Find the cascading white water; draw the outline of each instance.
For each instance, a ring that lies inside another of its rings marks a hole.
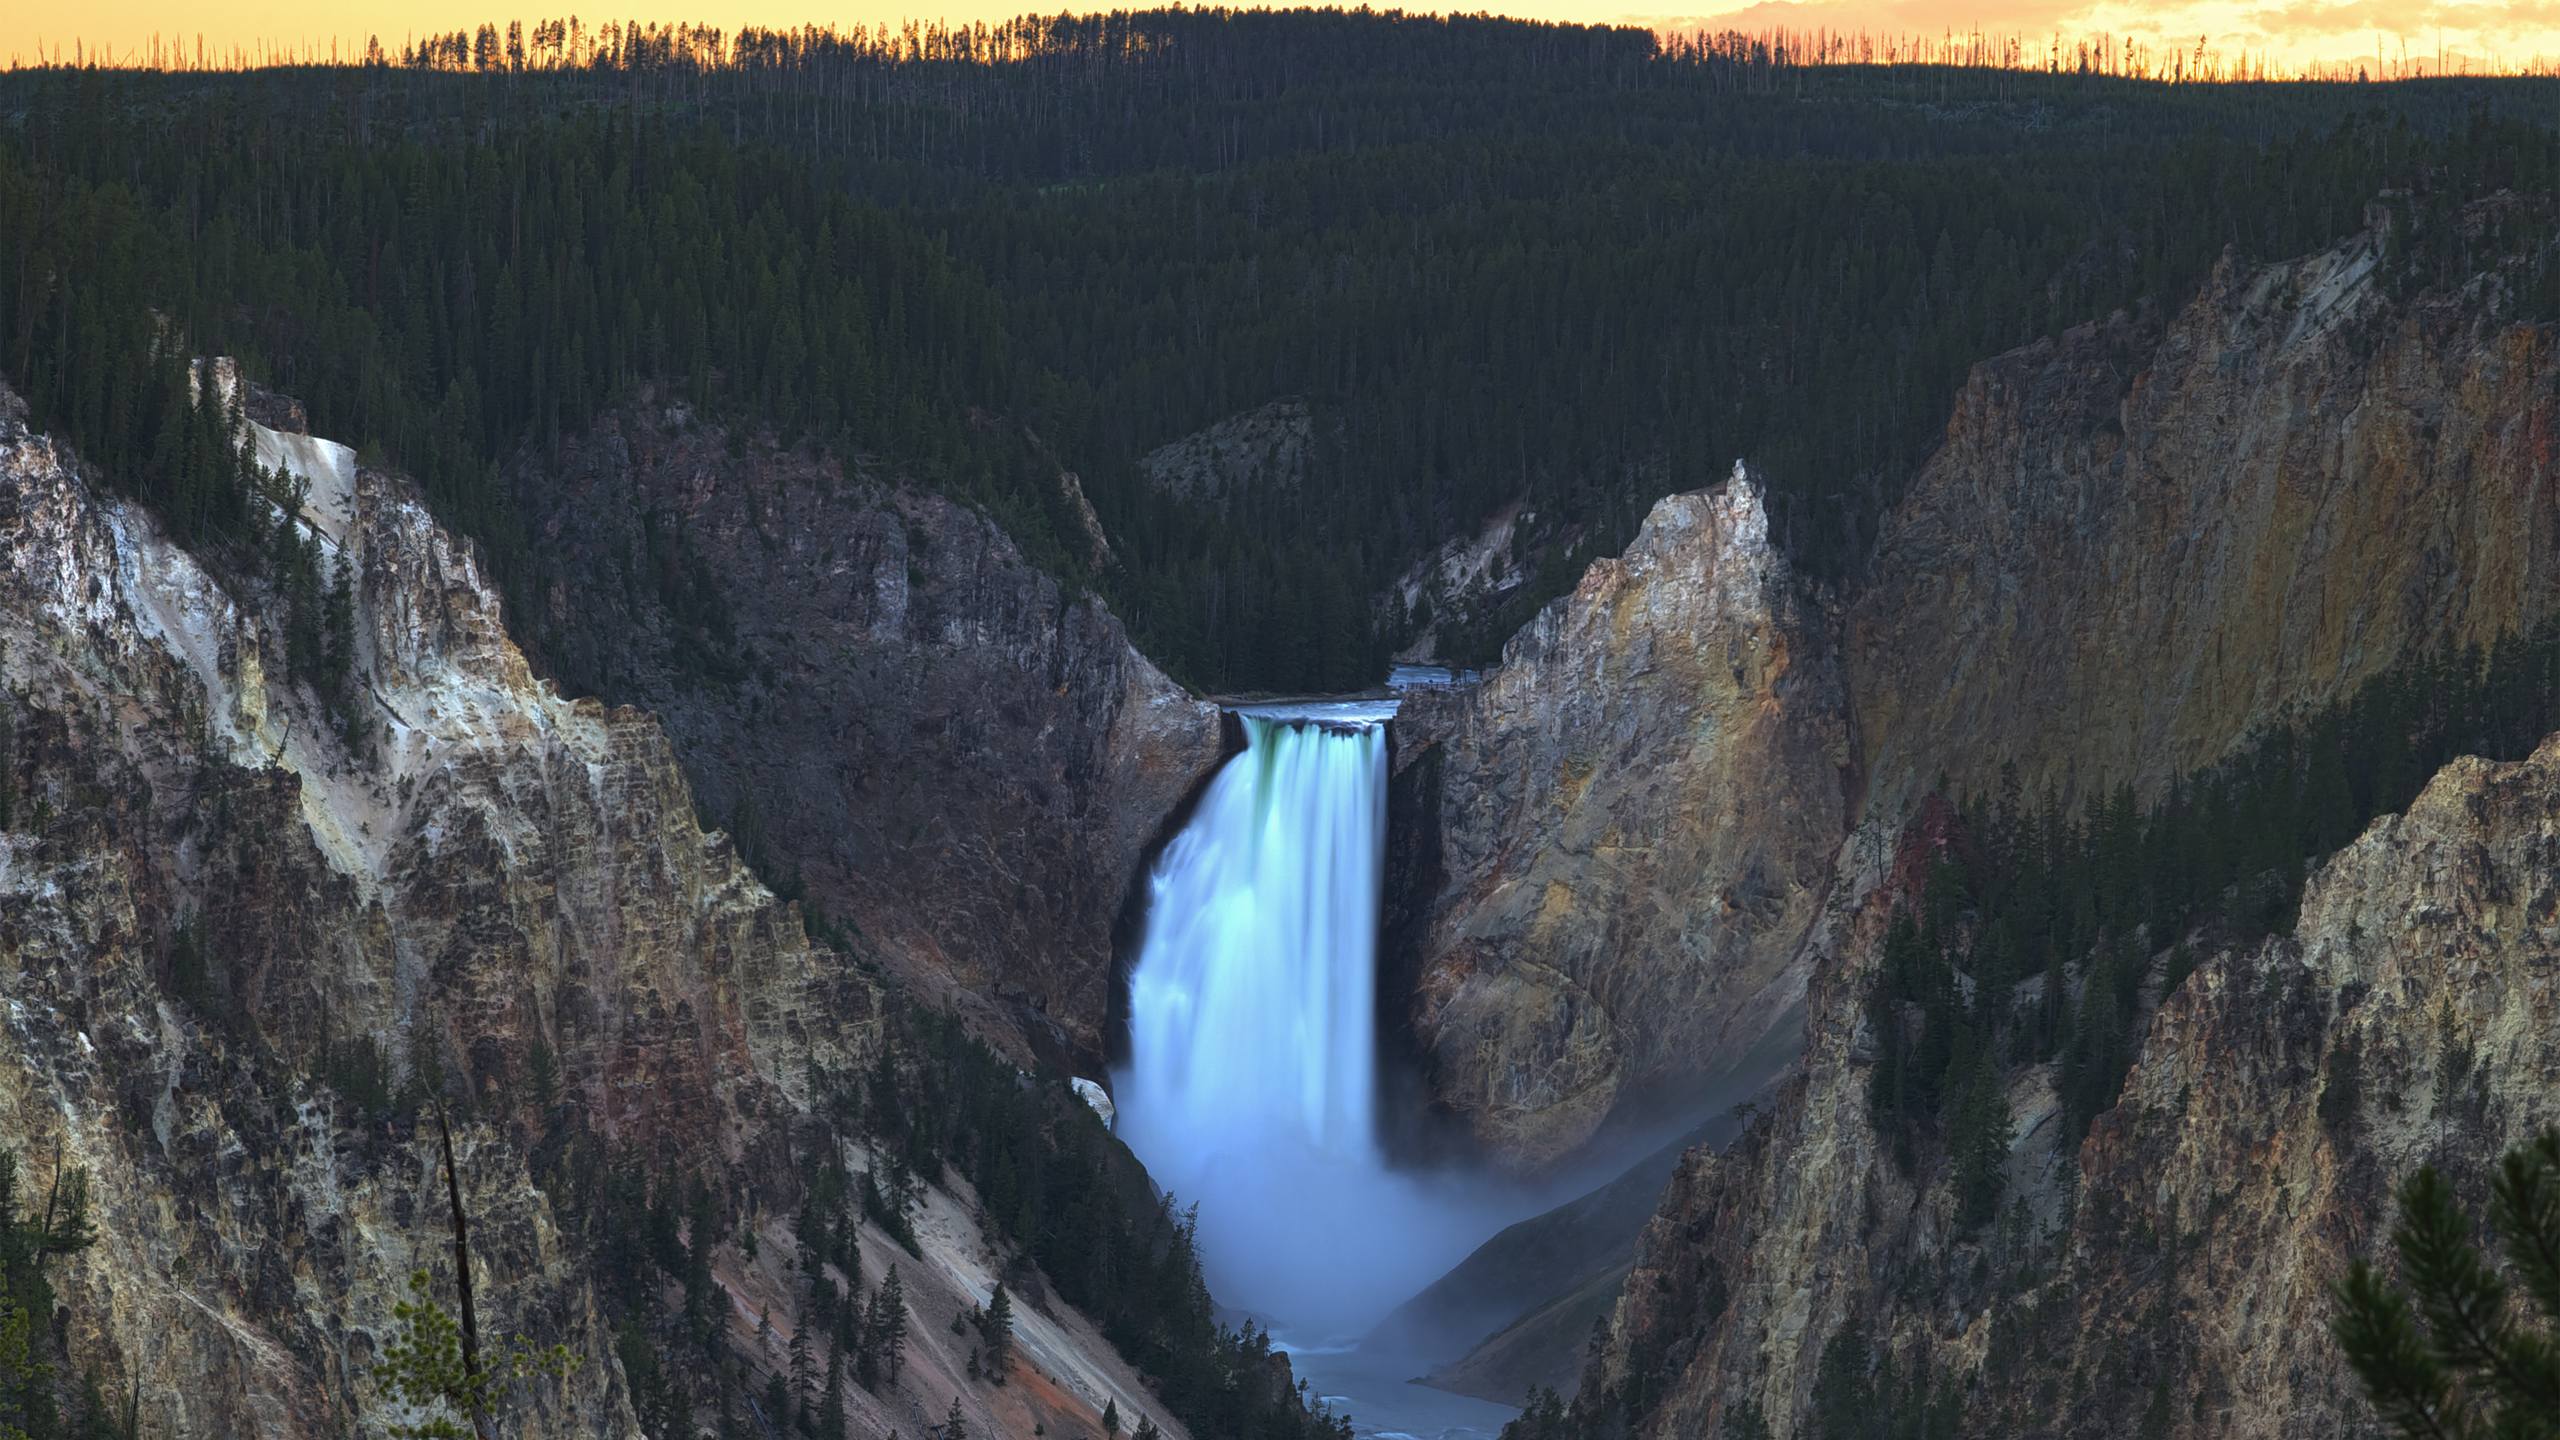
[[[1114,1077],[1121,1135],[1178,1202],[1199,1204],[1201,1253],[1216,1295],[1307,1336],[1363,1324],[1453,1263],[1483,1230],[1451,1221],[1450,1198],[1388,1171],[1376,1135],[1375,963],[1385,835],[1386,704],[1243,713],[1247,747],[1228,761],[1154,868],[1144,942],[1131,980],[1129,1065]]]
[[[1384,838],[1384,731],[1381,723],[1338,725],[1246,714],[1246,748],[1214,779],[1193,820],[1166,851],[1155,871],[1146,939],[1132,982],[1129,1134],[1207,1142],[1209,1155],[1230,1155],[1247,1144],[1276,1139],[1326,1156],[1361,1158],[1374,1151],[1374,957]]]

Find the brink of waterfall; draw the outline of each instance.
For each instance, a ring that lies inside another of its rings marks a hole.
[[[1472,1208],[1451,1192],[1389,1170],[1377,1136],[1376,954],[1385,839],[1388,701],[1242,711],[1246,747],[1227,762],[1153,870],[1143,945],[1131,980],[1129,1064],[1116,1078],[1121,1135],[1181,1206],[1198,1205],[1200,1254],[1214,1292],[1302,1341],[1362,1326],[1455,1262],[1485,1231],[1456,1213]]]

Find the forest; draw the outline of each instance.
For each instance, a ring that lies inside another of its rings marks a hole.
[[[1328,690],[1375,684],[1391,651],[1433,623],[1449,659],[1481,661],[1592,558],[1622,548],[1655,498],[1718,480],[1742,456],[1764,476],[1780,542],[1817,578],[1852,582],[1972,361],[2122,307],[2178,304],[2219,256],[2285,258],[2357,231],[2378,199],[2397,211],[2409,284],[2509,263],[2518,305],[2548,311],[2560,293],[2548,213],[2517,206],[2492,236],[2450,223],[2468,199],[2560,184],[2554,81],[2180,84],[2096,72],[1810,63],[1746,44],[1669,46],[1641,31],[1367,14],[1197,10],[1020,21],[993,29],[726,33],[699,27],[482,27],[347,65],[226,74],[37,69],[0,76],[0,374],[121,484],[218,525],[233,511],[180,481],[154,405],[172,332],[308,403],[312,425],[414,475],[517,595],[545,579],[519,507],[556,440],[640,387],[841,455],[863,475],[955,494],[993,513],[1039,563],[1109,599],[1155,659],[1203,690]],[[1302,460],[1212,503],[1149,477],[1148,452],[1237,413],[1287,398],[1317,417]],[[1519,586],[1408,614],[1396,579],[1513,505]],[[1113,545],[1098,568],[1056,477],[1076,473]]]
[[[728,1342],[708,1252],[742,1222],[743,1196],[694,1176],[607,1163],[601,1142],[558,1095],[538,1095],[537,1171],[568,1226],[593,1253],[605,1300],[622,1322],[617,1350],[641,1423],[657,1434],[709,1415],[718,1434],[844,1435],[848,1389],[894,1394],[913,1321],[897,1261],[874,1273],[864,1266],[856,1237],[868,1223],[900,1243],[913,1265],[925,1262],[913,1221],[925,1184],[967,1180],[987,1230],[1006,1254],[1003,1283],[1047,1287],[1093,1319],[1193,1433],[1249,1440],[1340,1440],[1349,1423],[1276,1379],[1269,1335],[1223,1321],[1203,1280],[1189,1217],[1156,1192],[1137,1163],[1056,1074],[1036,1085],[949,1015],[902,1003],[892,1008],[873,1062],[861,1072],[812,1074],[818,1105],[798,1143],[800,1203],[792,1222],[798,1290],[786,1321],[793,1337],[786,1362],[760,1378]],[[1000,1386],[1011,1368],[1011,1306],[1002,1285],[975,1319],[970,1380]],[[390,1117],[414,1121],[418,1099],[361,1084]],[[850,1146],[868,1158],[858,1171],[842,1161]]]

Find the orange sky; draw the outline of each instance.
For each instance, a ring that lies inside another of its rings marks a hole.
[[[1494,0],[1489,9],[1536,18],[1662,25],[1702,21],[1752,30],[1830,28],[1928,36],[1971,29],[2030,37],[2132,35],[2148,49],[2193,47],[2201,38],[2219,53],[2270,57],[2283,67],[2374,58],[2431,60],[2437,53],[2510,67],[2560,64],[2560,0],[2042,0],[1762,0],[1737,10],[1726,0],[1640,0]],[[332,37],[353,49],[371,32],[393,47],[409,35],[467,27],[481,20],[587,12],[590,21],[696,19],[723,25],[874,22],[902,18],[991,19],[1034,7],[1026,0],[849,0],[832,6],[799,0],[563,4],[528,10],[503,2],[479,7],[461,0],[93,0],[12,0],[0,9],[0,62],[79,41],[112,46],[120,59],[159,35],[221,47],[262,41],[326,48]]]

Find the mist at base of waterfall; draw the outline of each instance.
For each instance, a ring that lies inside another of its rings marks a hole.
[[[1381,1162],[1286,1143],[1252,1151],[1219,1150],[1166,1163],[1132,1141],[1153,1175],[1183,1208],[1198,1205],[1200,1254],[1212,1294],[1226,1307],[1250,1315],[1290,1347],[1338,1348],[1354,1341],[1392,1309],[1444,1274],[1492,1234],[1550,1204],[1554,1197],[1451,1173],[1404,1174]]]

